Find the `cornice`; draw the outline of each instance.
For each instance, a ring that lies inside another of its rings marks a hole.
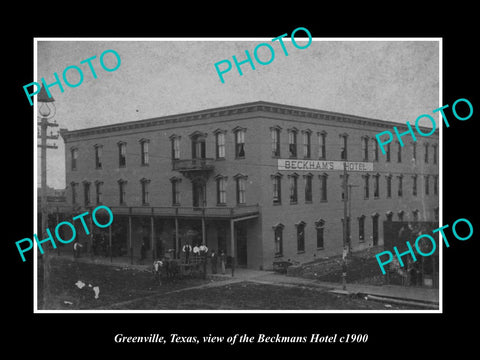
[[[239,104],[225,107],[209,109],[195,112],[180,114],[148,119],[89,128],[70,131],[64,129],[60,132],[65,141],[92,135],[98,135],[122,131],[135,130],[171,124],[175,124],[220,118],[238,115],[258,113],[264,113],[272,115],[291,116],[297,119],[317,119],[332,122],[332,126],[341,123],[346,123],[364,126],[373,126],[382,129],[391,129],[395,126],[400,129],[407,129],[405,124],[357,116],[301,107],[258,101],[258,102]],[[423,130],[430,131],[431,129],[420,127]],[[435,132],[438,136],[438,128]]]

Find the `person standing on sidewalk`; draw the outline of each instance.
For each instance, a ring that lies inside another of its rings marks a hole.
[[[211,260],[212,274],[216,274],[217,272],[217,259],[218,257],[214,249],[213,251],[212,249]]]
[[[222,274],[225,275],[225,268],[226,256],[224,251],[222,250],[220,255],[220,259]]]

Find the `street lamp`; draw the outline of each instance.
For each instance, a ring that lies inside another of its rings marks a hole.
[[[42,219],[41,228],[42,239],[46,239],[47,235],[46,230],[48,226],[48,215],[47,192],[47,163],[46,154],[47,148],[57,149],[56,144],[52,145],[47,144],[47,139],[58,139],[58,135],[47,135],[47,131],[48,127],[55,127],[59,125],[56,122],[52,123],[48,121],[56,115],[56,109],[53,97],[48,97],[44,88],[42,87],[37,97],[37,103],[40,104],[38,109],[40,121],[36,123],[40,126],[40,135],[41,143],[36,146],[41,147],[41,221]],[[43,260],[43,303],[45,310],[47,307],[47,302],[49,290],[49,261],[48,252],[45,250]]]

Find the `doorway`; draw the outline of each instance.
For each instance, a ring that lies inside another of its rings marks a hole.
[[[247,265],[247,229],[244,223],[238,223],[236,227],[236,241],[237,247],[236,245],[237,255],[237,265],[241,267],[246,267]]]

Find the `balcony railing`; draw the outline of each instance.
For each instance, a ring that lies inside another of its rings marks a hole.
[[[133,206],[108,206],[114,215],[151,216],[155,216],[172,218],[176,217],[195,218],[227,219],[258,215],[260,211],[258,203],[254,205],[245,205],[233,207],[183,207],[179,206],[163,207]],[[60,205],[58,206],[52,206],[48,208],[49,213],[68,213],[76,215],[87,210],[90,212],[96,207],[86,208],[78,206],[74,207],[66,205]]]
[[[173,170],[182,172],[185,171],[206,171],[214,169],[214,159],[210,158],[199,158],[197,159],[189,159],[173,160],[172,167]]]

